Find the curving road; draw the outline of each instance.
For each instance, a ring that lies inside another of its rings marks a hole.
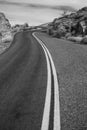
[[[52,38],[45,34],[41,33],[21,32],[16,34],[10,48],[7,51],[0,55],[0,130],[86,130],[87,128],[87,46],[83,45],[75,44],[71,42],[54,38]],[[57,70],[57,75],[56,73]]]
[[[33,33],[33,37],[30,32],[21,32],[17,34],[16,34],[12,43],[11,47],[4,53],[0,56],[0,130],[60,130],[60,110],[59,101],[58,84],[56,71],[51,55],[46,47],[41,40],[39,40]]]

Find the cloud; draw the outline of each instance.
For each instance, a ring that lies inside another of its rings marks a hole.
[[[38,0],[0,0],[0,11],[5,13],[7,18],[11,21],[12,24],[17,23],[21,24],[25,22],[27,22],[31,25],[36,25],[52,21],[53,19],[61,16],[62,10],[67,10],[72,11],[76,10],[74,8],[78,9],[86,5],[87,4],[87,0],[42,0],[44,1]],[[36,17],[37,16],[39,17]]]
[[[15,3],[13,2],[18,3],[25,3],[29,4],[27,3],[31,4],[35,4],[48,5],[65,5],[72,6],[78,8],[82,7],[83,6],[87,5],[87,0],[42,0],[44,1],[38,0],[2,0],[5,1],[11,2]]]
[[[30,7],[38,9],[38,8],[42,9],[45,8],[57,10],[62,10],[75,11],[75,8],[74,8],[70,6],[64,6],[60,5],[62,6],[54,5],[46,5],[41,3],[37,4],[33,3],[26,3],[26,0],[24,4],[24,1],[23,3],[21,2],[17,2],[19,1],[15,2],[17,1],[13,2],[11,1],[10,3],[10,0],[6,1],[8,0],[1,1],[3,0],[0,0],[0,3],[6,5],[14,5],[19,6]],[[45,0],[45,1],[46,1],[47,0]]]

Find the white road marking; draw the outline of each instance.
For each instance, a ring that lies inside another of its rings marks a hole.
[[[33,35],[40,44],[42,47],[45,53],[47,64],[47,70],[48,74],[47,79],[47,87],[46,94],[45,103],[43,116],[42,123],[41,130],[48,130],[49,124],[50,111],[51,99],[51,70],[48,56],[46,50],[45,50],[41,41],[42,40],[39,40],[33,33]]]
[[[59,96],[59,89],[58,91],[59,87],[58,84],[57,75],[54,63],[52,59],[52,57],[48,49],[45,47],[48,53],[51,63],[53,72],[54,82],[54,129],[52,130],[60,130],[61,129],[60,126],[60,109]]]
[[[35,36],[35,33],[33,33],[33,35],[37,40],[44,50],[46,56],[47,58],[48,56],[49,54],[49,56],[50,57],[46,59],[50,60],[48,59],[50,58],[52,68],[54,81],[54,126],[53,130],[60,130],[61,129],[60,124],[60,111],[59,96],[59,89],[58,91],[59,87],[58,84],[57,75],[54,63],[51,55],[48,49],[47,48],[40,39]],[[49,126],[49,121],[48,121],[47,120],[49,120],[49,119],[50,118],[46,119],[46,117],[47,116],[43,116],[43,119],[46,124],[46,126],[45,128],[45,124],[44,125],[43,122],[42,123],[43,127],[44,126],[43,129],[40,130],[48,130],[48,127],[47,126]],[[44,104],[47,105],[46,107],[45,105],[46,109],[45,109],[44,110],[44,115],[48,114],[47,113],[47,112],[46,108],[47,109],[48,105],[48,104]],[[47,121],[47,122],[45,122],[45,119]],[[47,66],[50,67],[50,65]],[[50,112],[50,107],[49,110]],[[47,64],[49,64],[48,62]],[[49,71],[51,71],[50,69]],[[50,87],[49,85],[48,87]],[[51,72],[50,73],[51,75]],[[50,91],[51,93],[51,90]]]

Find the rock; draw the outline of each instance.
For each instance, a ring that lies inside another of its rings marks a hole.
[[[61,33],[55,30],[54,29],[52,37],[53,36],[54,37],[61,38]]]
[[[11,45],[11,41],[13,40],[12,30],[11,25],[9,21],[2,12],[1,14],[0,12],[0,54],[4,52],[6,49],[7,48]]]
[[[71,33],[66,33],[65,38],[71,37]]]
[[[5,16],[4,13],[0,13],[0,43],[3,42],[5,42],[7,40],[8,41],[12,41],[13,37],[12,36],[11,29],[12,31],[11,25],[9,21]]]
[[[87,11],[87,7],[84,7],[79,10],[78,9],[78,14],[80,12]]]
[[[13,40],[13,37],[11,32],[10,31],[5,33],[4,34],[2,38],[2,42],[9,42]]]
[[[84,36],[80,42],[82,44],[87,44],[87,34],[85,37]]]
[[[64,17],[56,18],[54,19],[53,22],[48,25],[48,27],[49,29],[51,25],[51,32],[53,32],[53,34],[50,34],[56,37],[63,37],[67,38],[68,37],[67,34],[70,34],[71,36],[78,37],[78,36],[81,37],[79,36],[84,37],[86,34],[87,36],[87,7],[85,7],[81,9],[76,12],[72,13],[68,15],[62,16]]]
[[[0,13],[0,33],[2,33],[2,34],[11,30],[11,26],[8,20],[3,13]]]
[[[82,38],[83,37],[77,36],[79,37],[72,36],[70,37],[67,38],[67,39],[74,42],[81,42]]]
[[[80,22],[76,22],[78,23],[71,25],[71,34],[75,36],[77,36],[83,34],[83,28]]]
[[[64,26],[60,26],[55,32],[56,33],[58,38],[64,37],[66,33],[66,30]],[[54,31],[53,32],[53,36],[55,36]]]

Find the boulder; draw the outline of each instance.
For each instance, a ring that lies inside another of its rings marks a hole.
[[[71,25],[71,34],[75,36],[82,35],[83,33],[83,27],[80,22],[78,22],[76,23]]]
[[[68,39],[66,38],[71,37],[71,33],[66,33],[65,38]]]

